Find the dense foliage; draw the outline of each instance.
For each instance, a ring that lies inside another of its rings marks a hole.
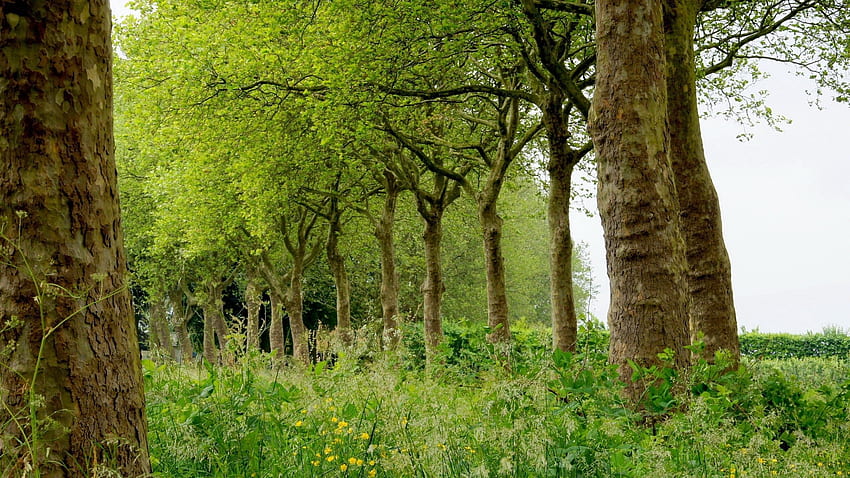
[[[701,361],[680,376],[667,369],[654,372],[672,386],[648,390],[643,413],[624,408],[616,372],[605,363],[604,334],[591,326],[582,331],[584,347],[578,354],[544,354],[546,332],[528,330],[520,367],[508,374],[491,359],[483,342],[450,328],[443,363],[430,376],[410,366],[421,352],[404,347],[397,355],[370,355],[364,347],[330,365],[324,361],[312,368],[269,368],[263,357],[246,357],[237,368],[183,368],[146,362],[151,449],[156,471],[162,477],[197,476],[383,476],[627,477],[636,476],[833,476],[850,473],[850,363],[845,360],[814,358],[791,360],[746,361],[740,369],[726,374],[721,367]]]
[[[765,334],[753,332],[740,335],[741,353],[756,358],[770,358],[775,359],[813,357],[832,357],[847,358],[850,354],[850,336],[841,333],[826,331],[822,333],[810,333],[803,335],[779,334]]]

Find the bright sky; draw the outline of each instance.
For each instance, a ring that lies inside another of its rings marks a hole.
[[[775,70],[773,78],[760,83],[759,88],[772,92],[767,102],[775,111],[794,121],[777,132],[766,126],[747,129],[733,122],[716,119],[705,120],[702,126],[707,159],[721,202],[726,243],[732,261],[733,285],[739,326],[753,331],[799,333],[822,330],[826,325],[850,329],[850,187],[850,150],[847,145],[850,122],[850,105],[824,101],[820,110],[810,106],[805,90],[812,86],[781,70]],[[604,322],[607,315],[609,296],[602,231],[598,217],[588,218],[576,212],[571,219],[575,241],[588,243],[595,281],[600,285],[600,292],[591,308]],[[122,0],[111,0],[114,16],[130,14]],[[735,138],[742,132],[753,133],[754,139],[741,143]],[[595,200],[589,200],[586,205],[594,206]]]

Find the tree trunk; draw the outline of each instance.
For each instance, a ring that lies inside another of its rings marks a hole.
[[[191,310],[189,306],[184,306],[183,301],[183,293],[178,289],[174,289],[169,295],[169,300],[174,312],[174,327],[182,357],[182,363],[190,363],[194,352],[190,337],[188,330],[188,323],[191,318]]]
[[[302,283],[304,270],[303,269],[303,257],[295,257],[291,275],[290,285],[285,296],[287,314],[289,319],[293,343],[293,355],[295,360],[305,364],[310,364],[309,347],[308,340],[309,338],[307,329],[303,321],[303,294]]]
[[[123,476],[138,477],[150,473],[139,349],[128,289],[113,151],[110,13],[106,0],[58,0],[47,2],[25,2],[0,0],[0,75],[3,85],[0,97],[0,228],[0,307],[6,323],[0,335],[0,351],[4,365],[0,370],[0,468],[10,476],[26,476],[36,469],[43,478],[91,476],[94,464],[113,463]],[[39,426],[32,429],[31,412]]]
[[[577,339],[577,322],[573,292],[572,262],[573,246],[571,237],[570,222],[571,176],[575,165],[581,156],[572,150],[569,145],[570,132],[563,106],[563,98],[553,91],[544,107],[543,124],[546,129],[550,152],[548,170],[550,182],[549,189],[548,218],[550,233],[550,290],[553,339],[553,350],[574,351]]]
[[[378,241],[381,254],[381,281],[380,292],[382,308],[383,322],[382,340],[384,348],[391,350],[396,349],[401,339],[401,333],[398,322],[399,310],[399,280],[396,268],[394,245],[394,225],[397,202],[400,191],[396,177],[391,171],[384,171],[385,200],[381,215],[375,229],[375,235]]]
[[[215,314],[211,307],[211,306],[205,304],[201,307],[204,315],[203,322],[203,356],[206,361],[212,364],[219,364],[220,360],[215,341],[215,329],[214,318]]]
[[[605,236],[608,273],[611,286],[611,303],[609,313],[611,340],[609,360],[618,365],[621,376],[628,385],[625,393],[635,402],[642,395],[645,384],[632,382],[629,359],[641,366],[659,364],[658,354],[668,347],[675,353],[675,366],[684,366],[689,362],[685,347],[688,341],[684,243],[679,230],[678,203],[669,155],[666,116],[667,102],[661,1],[623,0],[599,0],[596,4],[597,52],[597,80],[589,126],[596,149],[598,164],[598,202]]]
[[[501,244],[502,228],[503,221],[498,215],[496,209],[496,202],[499,192],[486,191],[480,196],[478,210],[479,220],[482,228],[487,288],[488,314],[488,326],[490,331],[486,338],[492,343],[506,344],[510,342],[511,337],[506,289],[505,270]]]
[[[701,3],[697,0],[665,0],[665,41],[667,60],[667,72],[668,118],[670,134],[670,153],[680,207],[680,226],[685,243],[688,266],[687,280],[690,297],[689,315],[691,340],[696,342],[698,333],[704,334],[705,349],[704,356],[711,361],[716,351],[723,349],[728,350],[736,362],[739,356],[739,346],[731,280],[731,266],[723,238],[719,201],[706,163],[701,135],[697,98],[693,42],[696,19]]]
[[[441,305],[442,295],[445,289],[442,277],[441,256],[442,220],[442,211],[438,211],[425,218],[425,229],[423,234],[426,271],[426,277],[422,286],[424,306],[423,305],[426,361],[431,361],[436,354],[443,339],[443,331],[441,319]]]
[[[346,270],[344,257],[340,254],[338,244],[341,233],[340,212],[337,198],[332,198],[330,216],[326,254],[329,267],[332,273],[336,292],[336,308],[337,320],[336,331],[343,345],[350,346],[353,340],[351,325],[350,296],[350,284]]]
[[[258,273],[255,268],[249,267],[247,271],[247,281],[245,291],[245,299],[247,311],[246,336],[246,352],[255,351],[259,351],[259,315],[262,304],[262,290],[258,283],[259,281]]]
[[[282,294],[273,287],[270,291],[270,298],[271,320],[269,335],[270,337],[270,348],[272,352],[276,352],[276,358],[282,361],[285,355],[285,342],[283,320],[283,310],[284,299]]]
[[[166,302],[162,299],[156,298],[152,298],[149,308],[149,346],[152,351],[157,351],[173,359],[173,350],[170,332],[166,315]]]

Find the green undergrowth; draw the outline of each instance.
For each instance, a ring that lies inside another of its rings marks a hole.
[[[839,476],[850,474],[850,366],[846,360],[817,358],[748,362],[737,371],[725,373],[722,366],[700,362],[684,374],[662,369],[636,371],[657,378],[646,394],[642,413],[632,412],[620,401],[620,383],[591,338],[581,353],[548,355],[532,351],[512,362],[521,366],[508,371],[488,358],[486,347],[463,358],[445,356],[427,372],[411,364],[409,353],[375,355],[366,360],[358,353],[341,354],[333,367],[323,362],[312,368],[276,367],[263,355],[248,357],[232,368],[192,367],[145,362],[150,444],[156,477],[278,477],[642,477]],[[488,366],[474,366],[466,360],[480,360]]]

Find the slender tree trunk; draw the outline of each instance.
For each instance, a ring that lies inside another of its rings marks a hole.
[[[173,348],[171,345],[171,339],[170,332],[166,315],[166,302],[158,298],[152,298],[149,310],[149,347],[154,350],[173,358]]]
[[[511,337],[506,289],[505,269],[501,246],[502,226],[503,221],[496,212],[496,201],[499,193],[491,190],[480,196],[478,208],[479,220],[482,228],[487,288],[488,312],[488,324],[490,331],[487,337],[490,342],[505,344],[510,342]]]
[[[257,271],[253,268],[249,267],[247,273],[247,282],[245,292],[245,297],[247,312],[246,335],[246,352],[259,350],[259,314],[262,304],[262,288],[258,285],[259,279]]]
[[[598,201],[605,237],[611,293],[609,324],[611,332],[610,361],[618,365],[621,376],[628,384],[626,394],[636,402],[646,384],[632,383],[629,359],[641,366],[658,364],[657,354],[669,347],[675,354],[675,365],[684,366],[688,361],[687,295],[685,276],[686,263],[684,245],[679,228],[679,208],[668,149],[666,72],[661,4],[659,0],[598,0],[596,5],[597,51],[597,80],[589,126],[596,149],[598,164]]]
[[[212,364],[219,364],[220,362],[219,354],[216,347],[215,336],[215,329],[214,318],[215,314],[210,305],[205,304],[201,306],[204,316],[203,325],[203,352],[204,360]]]
[[[423,234],[426,268],[426,277],[422,286],[424,305],[423,309],[425,338],[426,360],[430,361],[434,358],[443,339],[443,331],[441,317],[441,305],[442,295],[445,289],[442,277],[441,256],[442,222],[442,211],[438,211],[425,218],[425,229]]]
[[[573,246],[570,228],[571,177],[574,167],[581,157],[569,147],[570,134],[561,96],[551,92],[550,97],[544,108],[543,122],[546,129],[550,152],[548,167],[550,182],[549,189],[548,218],[550,233],[550,294],[552,311],[553,349],[564,351],[575,350],[577,338],[577,322],[573,292],[572,262]]]
[[[398,322],[399,310],[399,280],[396,268],[394,245],[394,225],[397,202],[400,191],[396,177],[391,171],[385,171],[385,199],[381,215],[375,229],[375,235],[378,241],[381,255],[381,281],[380,292],[382,308],[383,324],[382,338],[384,347],[389,350],[396,349],[401,339],[401,334]]]
[[[293,343],[293,355],[295,359],[303,364],[310,364],[309,347],[309,337],[307,329],[303,321],[303,294],[302,283],[304,270],[303,269],[303,254],[302,257],[295,257],[294,260],[290,284],[285,297],[286,305],[286,309],[289,319]]]
[[[713,359],[715,352],[722,349],[731,352],[734,361],[740,356],[731,280],[731,266],[723,238],[719,201],[706,163],[702,141],[698,109],[693,44],[695,24],[701,1],[695,0],[665,0],[665,40],[667,63],[668,118],[670,129],[670,152],[680,207],[680,227],[685,241],[688,266],[687,278],[690,297],[689,313],[691,340],[696,342],[698,333],[704,334],[706,359]]]
[[[92,476],[94,464],[113,463],[123,476],[138,477],[150,473],[144,398],[138,342],[128,289],[113,151],[110,10],[106,0],[59,0],[39,2],[0,0],[0,84],[0,230],[0,307],[4,324],[0,333],[0,435],[0,468],[9,476],[30,476],[35,468],[45,478]],[[29,416],[32,410],[39,425],[35,430]]]
[[[277,359],[282,361],[285,355],[285,342],[283,320],[283,314],[284,296],[277,290],[273,287],[270,292],[271,323],[270,326],[270,347],[272,352],[276,352]]]
[[[340,212],[337,198],[332,198],[330,216],[326,253],[328,264],[333,276],[336,293],[336,307],[337,321],[336,330],[343,345],[350,346],[353,340],[351,325],[350,292],[350,284],[346,270],[344,257],[339,253],[339,237],[342,233],[340,219]]]
[[[174,312],[174,328],[176,332],[183,363],[189,363],[193,355],[193,348],[188,330],[188,323],[191,317],[190,308],[183,305],[183,293],[178,289],[174,289],[169,295],[169,300]]]

